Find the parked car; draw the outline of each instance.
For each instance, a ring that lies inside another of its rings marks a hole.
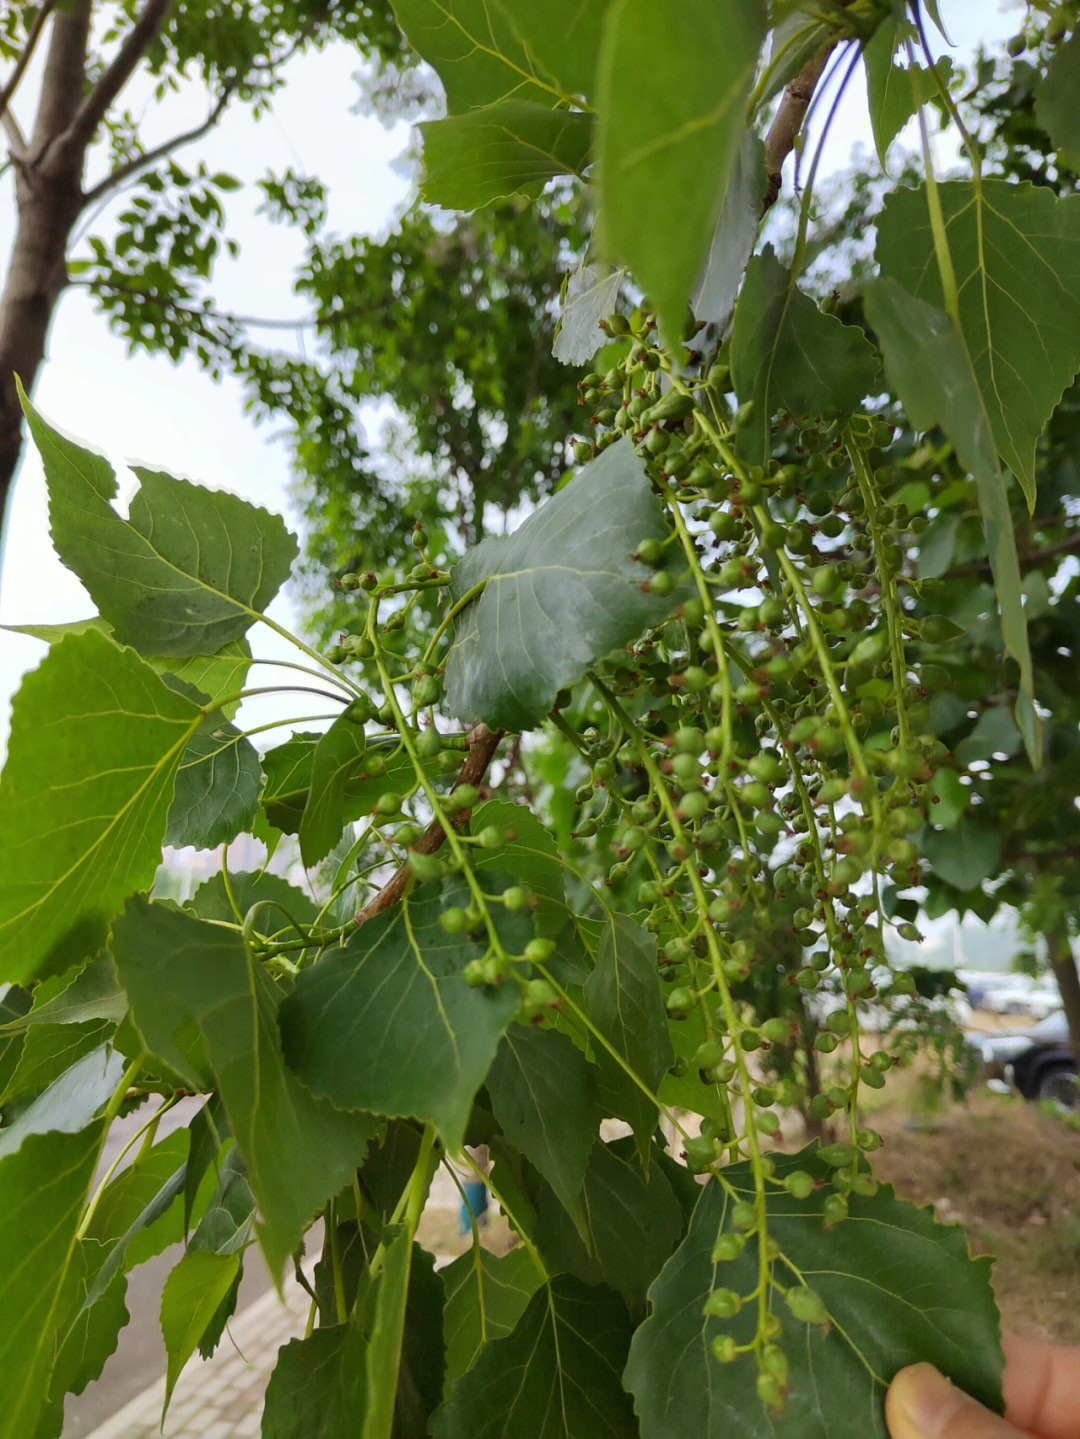
[[[1003,1081],[1028,1100],[1049,1100],[1068,1108],[1080,1108],[1080,1093],[1076,1058],[1071,1046],[1064,1012],[1060,1008],[1029,1028],[991,1033],[967,1031],[965,1040],[980,1057],[984,1079]]]

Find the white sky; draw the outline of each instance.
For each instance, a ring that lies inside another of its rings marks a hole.
[[[80,290],[69,290],[60,302],[33,397],[43,416],[83,443],[106,454],[118,469],[125,461],[140,462],[216,487],[226,488],[297,523],[288,495],[288,456],[269,428],[256,428],[243,409],[241,386],[230,379],[215,383],[189,359],[175,365],[165,357],[130,356]],[[186,167],[203,157],[210,168],[226,168],[246,180],[288,167],[323,178],[330,192],[330,225],[339,232],[380,232],[407,197],[405,183],[390,167],[407,143],[407,127],[388,133],[373,119],[354,115],[356,56],[344,46],[292,63],[288,82],[259,124],[237,109],[209,136],[176,157]],[[28,446],[15,489],[0,588],[0,624],[61,622],[89,615],[93,608],[79,582],[58,562],[49,542],[44,482],[37,456]],[[297,314],[291,290],[293,268],[302,250],[286,231],[254,216],[250,197],[228,196],[230,232],[243,246],[239,263],[219,271],[214,294],[223,308],[271,317]],[[973,0],[941,0],[943,16],[959,58],[966,59],[977,41],[1010,34],[1016,27],[1016,8]],[[839,110],[823,164],[826,172],[846,165],[854,144],[870,145],[861,72]],[[45,654],[39,641],[0,633],[0,754],[9,728],[9,701],[22,675]],[[205,113],[205,100],[195,93],[174,97],[165,134],[199,122]],[[10,175],[0,182],[0,270],[5,270],[15,222]],[[290,648],[263,629],[250,635],[257,654],[284,657]],[[35,77],[30,73],[12,109],[26,129],[30,123]],[[298,616],[287,592],[276,600],[271,612],[279,622],[295,629]],[[281,713],[249,703],[240,714],[243,723],[254,724]],[[121,472],[121,493],[125,503],[135,483]]]

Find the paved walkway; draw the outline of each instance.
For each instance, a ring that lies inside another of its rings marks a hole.
[[[165,1384],[163,1377],[128,1403],[122,1410],[94,1430],[89,1439],[151,1439],[162,1434],[168,1439],[253,1439],[260,1434],[263,1398],[279,1346],[304,1333],[310,1299],[290,1275],[281,1301],[272,1289],[230,1323],[214,1356],[208,1361],[193,1357],[177,1382],[163,1429],[159,1429]]]

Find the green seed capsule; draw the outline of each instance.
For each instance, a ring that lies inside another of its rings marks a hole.
[[[747,1231],[757,1226],[757,1207],[753,1202],[745,1200],[738,1200],[732,1207],[730,1213],[730,1222],[734,1230]]]
[[[699,1173],[709,1168],[716,1160],[718,1153],[718,1147],[715,1139],[702,1135],[687,1139],[684,1144],[683,1151],[687,1166],[692,1172]]]
[[[801,1322],[818,1325],[826,1325],[829,1321],[829,1314],[820,1296],[809,1287],[799,1286],[789,1290],[785,1297],[788,1307],[795,1318]]]
[[[719,1288],[710,1292],[703,1307],[703,1316],[724,1319],[731,1319],[738,1313],[742,1306],[742,1299],[740,1295],[728,1288]]]
[[[442,735],[433,725],[420,732],[416,742],[417,752],[424,758],[434,758],[442,751]]]
[[[442,863],[436,855],[414,852],[409,852],[408,861],[410,871],[417,880],[422,883],[433,881],[441,877],[442,871]]]
[[[735,1338],[728,1334],[719,1334],[710,1339],[710,1352],[716,1361],[722,1363],[730,1363],[738,1357],[738,1347]]]
[[[538,937],[529,941],[523,952],[523,957],[527,962],[539,964],[546,963],[554,953],[555,947],[554,941],[549,938],[542,938]]]
[[[665,1007],[668,1013],[677,1018],[686,1016],[693,1010],[697,1001],[696,996],[692,990],[683,986],[678,986],[670,991],[665,999]]]
[[[774,1345],[768,1345],[763,1350],[761,1356],[762,1371],[770,1376],[781,1386],[787,1386],[789,1375],[789,1367],[787,1358],[783,1351]]]
[[[794,1197],[800,1199],[806,1199],[813,1193],[816,1186],[813,1178],[808,1172],[801,1170],[794,1170],[784,1178],[784,1188]]]
[[[830,1193],[824,1200],[822,1210],[823,1220],[826,1227],[830,1227],[841,1222],[848,1216],[848,1204],[844,1196],[836,1193]]]

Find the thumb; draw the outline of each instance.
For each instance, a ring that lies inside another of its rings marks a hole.
[[[892,1439],[1022,1439],[1019,1431],[961,1391],[929,1364],[918,1364],[899,1371],[886,1394],[886,1417]]]

